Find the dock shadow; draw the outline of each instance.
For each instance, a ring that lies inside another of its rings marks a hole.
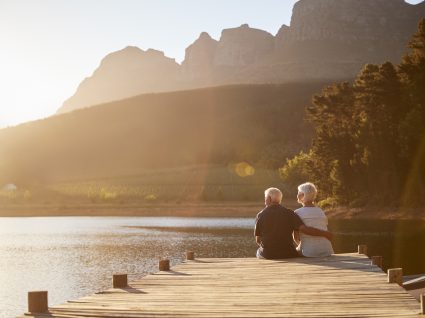
[[[131,286],[127,286],[126,288],[122,288],[120,289],[128,293],[135,294],[147,294],[147,292],[141,290],[136,288],[134,288]]]
[[[185,273],[177,271],[171,269],[167,271],[161,271],[156,273],[152,273],[152,275],[164,275],[164,273],[178,276],[192,276],[192,274]]]
[[[366,272],[378,272],[385,273],[382,269],[371,263],[371,259],[364,257],[363,259],[356,254],[350,255],[340,255],[336,254],[328,257],[315,258],[301,257],[297,258],[285,259],[273,260],[274,262],[289,263],[303,264],[308,265],[321,266],[331,268],[340,269],[361,271]]]
[[[199,263],[213,263],[211,261],[207,261],[196,259],[195,260],[191,260],[190,262]]]

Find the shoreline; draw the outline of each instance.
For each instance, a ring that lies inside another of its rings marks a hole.
[[[339,207],[326,210],[326,214],[329,219],[348,219],[359,220],[364,219],[375,220],[425,220],[425,207],[411,208],[389,207],[363,207],[359,208]]]
[[[73,205],[65,204],[22,204],[4,205],[0,206],[0,217],[31,217],[102,216],[120,217],[119,216],[173,217],[246,217],[255,218],[256,214],[265,207],[262,202],[194,202],[192,203],[168,203],[116,204],[112,203],[104,204],[77,204]],[[390,208],[375,208],[371,207],[357,208],[338,207],[325,211],[329,219],[366,219],[389,220],[397,219],[400,220],[425,220],[425,208],[410,209]],[[295,202],[286,204],[288,208],[295,209],[299,206]]]
[[[104,216],[117,217],[121,216],[172,217],[247,217],[255,218],[256,214],[264,207],[261,203],[253,202],[214,202],[212,203],[160,203],[121,205],[123,204],[94,204],[68,205],[20,205],[0,206],[0,217],[38,217],[89,216]]]

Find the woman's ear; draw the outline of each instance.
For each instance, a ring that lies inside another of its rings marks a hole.
[[[302,201],[304,197],[304,193],[298,193],[297,195],[297,199],[298,203],[302,203]]]

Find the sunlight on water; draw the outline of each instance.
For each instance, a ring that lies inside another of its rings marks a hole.
[[[111,287],[111,274],[118,272],[128,273],[131,280],[156,271],[158,258],[169,257],[173,265],[181,261],[186,250],[191,249],[201,256],[233,256],[252,255],[255,249],[251,239],[236,229],[252,229],[253,219],[207,219],[185,218],[101,218],[78,217],[74,218],[0,218],[0,317],[9,318],[26,311],[27,291],[36,290],[49,290],[49,304],[56,304]],[[190,232],[174,231],[178,228],[189,228]],[[214,229],[220,229],[220,234],[214,234]]]
[[[172,265],[182,261],[185,250],[193,250],[200,257],[254,257],[256,248],[253,239],[253,230],[254,220],[250,218],[188,218],[154,217],[60,217],[56,218],[0,218],[0,318],[10,318],[26,311],[27,291],[36,290],[49,290],[49,304],[57,304],[93,293],[110,287],[112,273],[128,273],[131,281],[150,272],[156,272],[159,258],[166,257],[170,259]],[[406,274],[414,274],[425,273],[425,256],[416,248],[425,246],[425,222],[331,220],[329,229],[335,233],[333,244],[336,253],[356,251],[357,244],[367,244],[371,255],[383,255],[385,267],[402,267]]]

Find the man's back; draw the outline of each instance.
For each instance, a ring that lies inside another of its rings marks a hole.
[[[291,210],[285,208],[278,204],[274,204],[268,206],[259,213],[257,215],[255,229],[255,236],[260,236],[261,240],[260,255],[268,259],[274,259],[295,257],[299,256],[294,246],[292,235],[293,231],[298,229],[303,223],[299,217]]]

